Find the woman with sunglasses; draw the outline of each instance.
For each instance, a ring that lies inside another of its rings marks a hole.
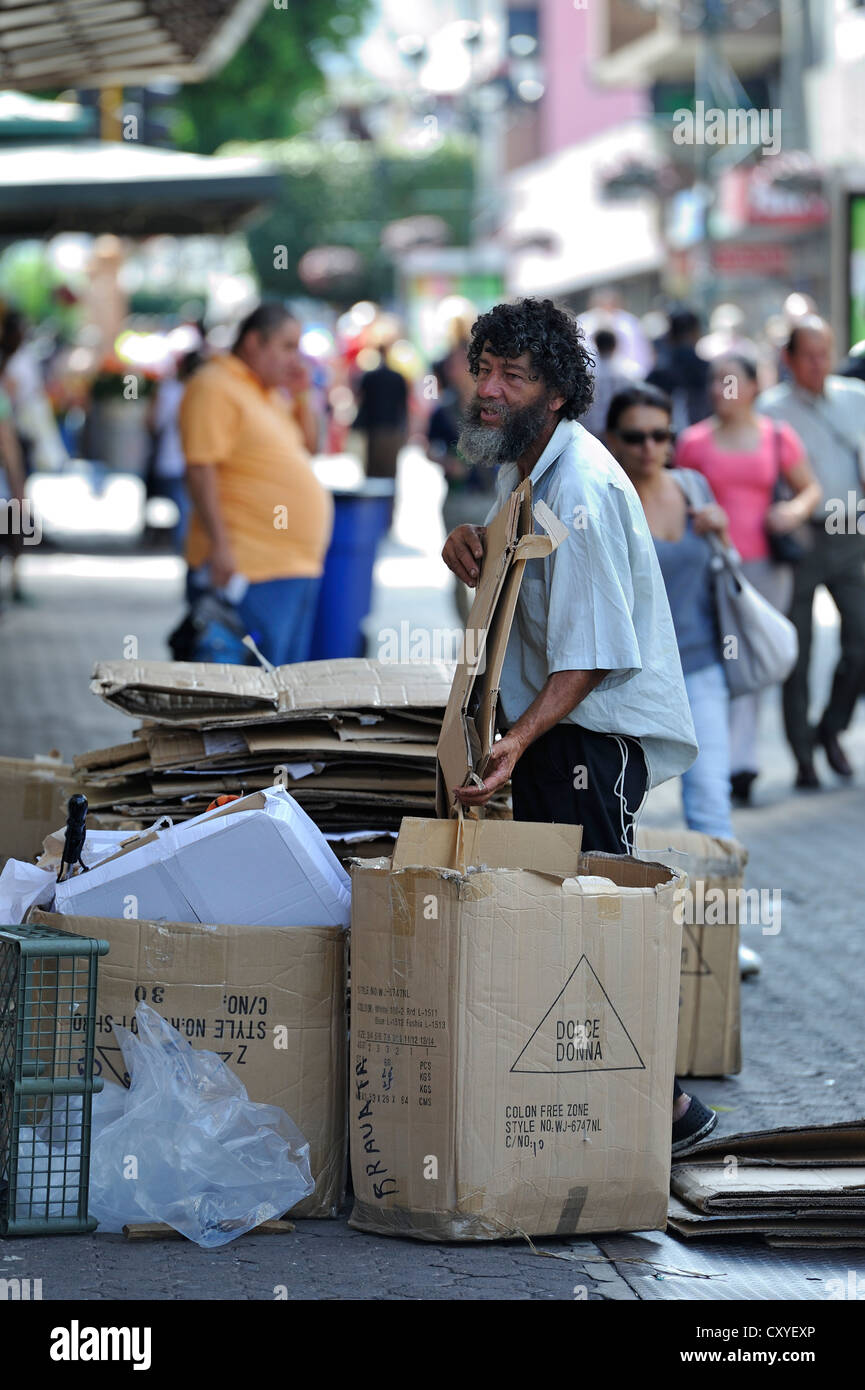
[[[712,552],[705,535],[712,530],[726,540],[726,518],[706,487],[707,505],[694,510],[672,471],[666,467],[672,447],[672,401],[664,392],[648,384],[636,385],[616,394],[609,404],[605,444],[631,480],[640,499],[653,538],[669,602],[699,750],[698,758],[682,776],[683,805],[687,827],[717,837],[734,838],[730,815],[728,692],[720,658],[720,641],[711,571]],[[708,1133],[710,1112],[698,1098],[686,1094],[676,1080],[674,1087],[674,1120],[679,1120],[695,1104],[699,1115],[705,1113]],[[759,958],[740,947],[740,968],[751,973],[761,968]]]
[[[667,468],[673,437],[671,428],[672,402],[666,394],[650,385],[637,385],[617,394],[609,404],[606,444],[632,482],[640,498],[655,545],[670,604],[684,677],[699,747],[699,757],[682,777],[683,808],[688,828],[717,837],[734,838],[730,815],[730,773],[728,719],[729,697],[721,659],[721,643],[714,594],[711,547],[705,535],[714,532],[727,542],[726,517],[701,479],[707,502],[699,510],[692,509],[674,471]]]
[[[714,415],[682,431],[676,446],[675,465],[701,473],[728,517],[731,542],[739,554],[745,575],[765,598],[783,613],[787,611],[792,593],[792,572],[789,566],[772,562],[769,535],[784,535],[805,524],[820,500],[821,492],[808,463],[802,443],[792,427],[757,414],[753,407],[759,388],[756,362],[738,353],[719,357],[711,367],[710,392]],[[735,697],[730,706],[731,787],[734,798],[746,805],[759,770],[757,747],[759,693]],[[779,484],[790,496],[774,501]]]

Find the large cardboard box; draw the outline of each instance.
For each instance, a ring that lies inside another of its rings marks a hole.
[[[110,951],[99,963],[96,1030],[95,1070],[106,1079],[128,1083],[114,1026],[132,1027],[138,1001],[150,1004],[195,1047],[217,1052],[245,1085],[251,1099],[286,1109],[308,1141],[315,1192],[294,1209],[295,1216],[335,1216],[343,1195],[346,1161],[346,1032],[345,999],[347,932],[338,927],[202,925],[189,923],[62,915],[33,911],[29,920],[109,941]]]
[[[405,818],[392,859],[358,860],[352,864],[352,1005],[349,1121],[355,1205],[350,1224],[366,1231],[441,1240],[665,1228],[667,1208],[681,928],[673,920],[677,873],[626,857],[580,854],[581,829],[573,826]],[[581,882],[580,876],[602,876],[612,883]]]
[[[44,838],[66,822],[68,799],[73,790],[74,769],[56,758],[47,757],[32,759],[0,758],[0,869],[9,857],[31,863],[41,850]]]
[[[640,828],[637,833],[637,855],[677,867],[687,875],[679,912],[683,924],[678,1044],[675,1070],[679,1076],[712,1076],[738,1073],[741,1069],[740,974],[738,960],[739,935],[739,909],[747,852],[740,843],[692,831]]]

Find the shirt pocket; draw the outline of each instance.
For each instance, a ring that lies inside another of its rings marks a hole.
[[[535,659],[545,662],[549,608],[549,594],[543,578],[531,577],[527,580],[524,574],[521,586],[512,629],[511,640],[516,639],[525,653],[531,653]],[[525,670],[525,656],[522,663]]]

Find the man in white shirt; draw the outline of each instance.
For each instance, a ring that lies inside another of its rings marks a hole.
[[[493,516],[517,483],[530,476],[535,500],[542,499],[568,527],[568,537],[546,560],[529,560],[526,566],[500,682],[501,739],[496,742],[482,788],[461,788],[456,794],[465,805],[483,805],[496,789],[512,777],[515,818],[581,823],[586,850],[625,853],[633,849],[633,819],[649,788],[683,772],[694,761],[697,749],[668,601],[644,512],[632,484],[608,451],[575,420],[590,400],[591,375],[580,330],[571,316],[547,301],[526,300],[518,305],[499,305],[476,322],[468,358],[478,385],[458,447],[470,463],[500,464]],[[484,527],[460,526],[449,535],[442,558],[469,585],[477,584],[485,534]]]
[[[837,738],[849,723],[865,678],[865,524],[863,513],[863,452],[865,448],[865,384],[857,380],[829,374],[834,355],[832,332],[824,321],[812,315],[793,327],[784,358],[793,378],[762,393],[756,402],[758,411],[790,424],[800,437],[824,496],[809,524],[810,548],[794,567],[794,584],[790,615],[799,637],[799,657],[782,691],[786,735],[798,764],[797,787],[816,788],[820,784],[813,760],[814,744],[822,744],[832,769],[846,779],[854,773]],[[819,584],[825,585],[839,610],[841,621],[841,651],[828,703],[815,729],[809,724],[809,672],[814,592]]]
[[[629,479],[607,450],[576,421],[592,400],[591,362],[577,321],[550,301],[530,300],[496,306],[473,325],[468,364],[478,384],[457,447],[470,464],[499,465],[494,516],[515,486],[531,477],[534,499],[542,499],[568,527],[568,536],[548,558],[527,561],[501,676],[499,703],[502,737],[495,743],[481,786],[452,789],[465,806],[483,805],[510,778],[515,820],[582,824],[586,851],[633,853],[635,819],[649,788],[686,770],[697,756],[696,741],[666,592],[642,505]],[[462,525],[449,534],[443,552],[444,560],[461,581],[475,587],[484,555],[485,527]],[[714,1127],[716,1115],[675,1085],[672,1150],[683,1153]]]

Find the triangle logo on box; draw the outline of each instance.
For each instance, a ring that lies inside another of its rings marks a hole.
[[[130,1082],[130,1078],[125,1065],[120,1047],[103,1047],[97,1043],[94,1050],[95,1056],[94,1075],[101,1075],[105,1069],[122,1085],[128,1089]]]
[[[510,1069],[511,1073],[570,1073],[645,1069],[645,1065],[621,1018],[584,953],[562,988],[538,1024]]]
[[[686,924],[683,928],[683,937],[681,975],[686,976],[703,976],[713,974],[703,955],[698,941],[691,928]]]

